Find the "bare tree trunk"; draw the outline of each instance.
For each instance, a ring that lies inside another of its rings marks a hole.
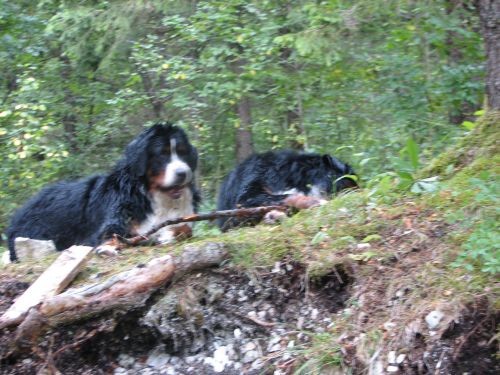
[[[476,5],[478,9],[483,37],[484,38],[487,60],[486,83],[486,92],[489,110],[500,110],[500,0],[476,0]]]
[[[304,126],[304,122],[302,96],[302,88],[299,83],[296,87],[296,94],[295,101],[293,109],[288,109],[286,114],[287,122],[287,131],[293,131],[295,135],[294,139],[290,140],[290,147],[299,150],[303,150],[308,148],[307,134]],[[292,69],[294,70],[289,70],[290,74],[296,73],[298,70],[298,66]],[[293,99],[289,99],[292,101]]]
[[[254,152],[253,144],[251,122],[251,106],[249,97],[245,95],[242,97],[237,105],[237,110],[240,121],[240,125],[236,132],[236,157],[238,164],[244,160]]]
[[[289,144],[292,149],[303,150],[308,148],[307,135],[304,125],[304,116],[302,92],[303,92],[299,79],[296,78],[300,73],[302,66],[297,62],[293,56],[293,52],[291,48],[282,48],[280,55],[280,65],[293,84],[293,88],[288,89],[290,93],[295,93],[295,96],[290,95],[287,99],[289,106],[286,112],[286,122],[285,127],[286,136],[289,140]],[[288,2],[283,10],[288,15],[292,10],[292,4]],[[293,32],[288,26],[280,30],[280,34],[283,35]],[[294,137],[291,139],[289,138],[291,133]]]
[[[249,98],[248,93],[242,93],[242,96],[236,106],[236,111],[239,118],[239,126],[236,131],[235,142],[236,159],[239,164],[254,152],[253,144],[252,129],[251,106],[250,98]],[[243,58],[239,58],[230,63],[232,71],[239,77],[243,71],[246,62]],[[243,53],[243,48],[239,45],[237,45],[238,52]]]
[[[64,132],[64,136],[66,140],[69,145],[71,150],[77,152],[79,148],[77,140],[77,130],[76,128],[77,118],[74,112],[73,112],[76,107],[76,100],[73,92],[69,89],[69,85],[71,78],[72,70],[69,58],[65,56],[59,56],[59,58],[62,63],[61,75],[62,79],[65,84],[64,88],[65,98],[65,102],[69,105],[70,109],[65,112],[62,117],[61,121],[63,126]]]
[[[5,88],[6,88],[4,96],[1,102],[1,105],[7,104],[6,103],[11,93],[18,89],[17,82],[17,78],[16,74],[12,73],[9,73],[7,78],[6,79],[7,83],[6,81]]]
[[[164,105],[165,99],[160,97],[156,94],[156,90],[158,90],[164,86],[164,77],[162,76],[159,77],[159,84],[155,85],[151,77],[148,72],[143,72],[139,71],[145,92],[149,99],[153,113],[154,118],[157,120],[163,119],[164,111]]]

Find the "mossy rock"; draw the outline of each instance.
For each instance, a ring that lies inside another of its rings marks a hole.
[[[500,134],[500,111],[488,113],[477,121],[477,124],[473,131],[465,136],[451,148],[438,156],[430,162],[429,166],[423,169],[418,173],[417,178],[420,179],[438,175],[444,176],[449,175],[448,171],[455,172],[462,169],[481,157],[490,158],[495,155],[498,155],[500,150],[499,144]]]

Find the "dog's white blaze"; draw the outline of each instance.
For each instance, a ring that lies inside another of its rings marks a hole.
[[[136,232],[140,235],[144,234],[156,225],[157,225],[167,220],[189,215],[194,213],[192,201],[192,191],[188,188],[184,188],[179,199],[172,199],[167,194],[159,192],[152,192],[152,207],[153,211],[139,226]],[[173,231],[170,229],[175,226],[168,226],[161,229],[151,236],[152,239],[160,243],[168,243],[174,240]],[[193,223],[183,223],[179,225],[184,225],[188,224],[191,228]]]
[[[299,194],[299,192],[296,188],[292,188],[284,191],[279,191],[271,193],[274,195],[292,195]]]
[[[188,183],[192,178],[192,172],[189,166],[183,161],[178,157],[176,150],[176,140],[171,138],[170,142],[171,148],[171,161],[167,165],[165,169],[165,175],[163,183],[163,187],[168,187],[176,185],[176,172],[181,171],[186,173],[186,177],[182,184]]]
[[[323,190],[321,190],[319,186],[315,185],[313,185],[310,190],[310,191],[307,195],[311,197],[320,198],[324,198],[326,194]]]

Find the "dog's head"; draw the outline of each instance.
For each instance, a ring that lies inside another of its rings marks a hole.
[[[142,133],[127,146],[125,153],[125,162],[129,168],[130,172],[137,178],[145,178],[148,190],[164,192],[174,199],[179,198],[183,189],[192,182],[197,164],[197,152],[194,146],[191,145],[184,131],[178,127],[168,124],[157,124]]]
[[[352,167],[348,164],[342,162],[331,155],[326,154],[321,158],[324,164],[333,174],[334,179],[333,183],[335,187],[335,191],[338,192],[345,189],[356,188],[358,187],[356,175]]]
[[[344,163],[328,154],[323,155],[315,154],[300,154],[294,168],[297,169],[293,174],[300,177],[300,181],[296,181],[295,184],[300,187],[303,182],[307,183],[306,188],[301,188],[307,195],[325,199],[333,193],[338,192],[345,189],[357,187],[355,172],[349,165]]]

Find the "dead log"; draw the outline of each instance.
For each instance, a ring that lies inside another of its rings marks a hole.
[[[117,241],[129,246],[135,246],[148,241],[150,236],[162,228],[166,226],[189,222],[212,220],[222,217],[253,217],[262,216],[269,212],[274,210],[283,212],[287,210],[287,206],[278,206],[266,206],[249,208],[245,208],[229,210],[214,211],[209,213],[201,214],[194,214],[179,218],[167,220],[155,226],[143,235],[139,235],[131,238],[125,238],[121,236],[114,235]]]
[[[86,246],[73,246],[62,252],[59,256],[42,274],[15,302],[0,318],[0,330],[4,327],[20,323],[30,308],[40,303],[45,299],[56,295],[66,288],[74,278],[86,264],[92,255],[92,247]]]
[[[143,306],[152,293],[170,281],[191,271],[217,265],[228,256],[223,244],[215,243],[208,243],[201,246],[186,245],[183,253],[176,257],[169,255],[153,259],[146,264],[116,275],[103,282],[72,289],[58,295],[48,298],[38,305],[31,308],[22,322],[18,327],[8,355],[12,355],[21,348],[34,342],[47,327],[54,328],[63,324],[73,323],[91,317],[95,317],[112,310],[116,312],[124,312],[137,307]],[[11,325],[19,323],[11,321]]]

